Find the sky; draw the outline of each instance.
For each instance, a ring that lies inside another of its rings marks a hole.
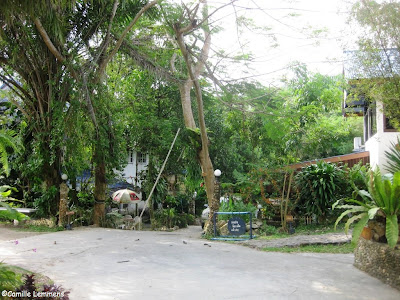
[[[213,38],[213,44],[214,50],[228,49],[226,51],[231,52],[235,50],[240,54],[242,46],[246,48],[242,53],[252,53],[252,61],[247,68],[234,67],[229,73],[230,77],[238,78],[247,76],[259,80],[265,85],[272,84],[278,84],[283,75],[287,73],[287,67],[291,62],[298,61],[307,64],[308,69],[313,72],[317,72],[328,75],[339,75],[342,71],[342,58],[343,50],[355,49],[352,45],[354,37],[346,24],[347,14],[350,0],[273,0],[238,0],[236,4],[236,13],[231,6],[221,9],[217,19],[220,18],[220,25],[226,29]],[[247,30],[239,37],[235,20],[237,15],[243,15],[254,20],[256,25],[271,27],[270,31],[258,30]],[[311,33],[318,30],[322,30],[321,38],[310,38]],[[217,6],[225,1],[209,0],[209,4]],[[261,32],[270,32],[275,37],[276,41],[271,38],[261,34]],[[276,43],[278,47],[270,47]]]

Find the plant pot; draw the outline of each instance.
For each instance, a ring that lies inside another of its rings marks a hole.
[[[392,249],[387,244],[376,242],[372,240],[359,239],[359,241],[354,254],[354,265],[359,269],[399,290],[400,290],[400,249],[396,248]]]
[[[370,228],[366,226],[365,226],[362,231],[361,233],[361,237],[367,240],[371,240],[373,235],[371,228]]]

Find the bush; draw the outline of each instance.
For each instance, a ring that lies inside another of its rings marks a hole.
[[[16,220],[20,221],[29,219],[29,217],[22,213],[21,213],[9,206],[2,202],[0,206],[6,207],[8,209],[4,211],[0,211],[0,221],[11,221]]]
[[[57,187],[56,186],[52,186],[46,190],[40,197],[35,199],[34,204],[34,205],[37,209],[36,213],[34,214],[38,217],[47,217],[51,215],[52,205],[54,202],[54,200],[57,196],[58,192],[59,192]]]
[[[255,213],[257,209],[253,204],[249,203],[245,203],[241,200],[233,200],[231,197],[228,202],[223,202],[221,203],[219,211],[222,212],[251,212],[253,216],[253,218],[255,217]],[[218,218],[220,220],[227,220],[231,218],[231,216],[229,215],[219,215]],[[249,216],[247,215],[243,215],[245,216],[241,216],[241,217],[245,222],[249,222]]]
[[[370,169],[370,168],[369,164],[363,166],[360,162],[347,170],[347,176],[350,184],[348,196],[357,197],[357,190],[367,190],[367,175]]]
[[[315,164],[303,168],[296,176],[295,181],[299,194],[298,208],[300,213],[310,216],[315,215],[320,220],[325,221],[327,217],[331,214],[331,207],[334,202],[345,194],[348,186],[345,180],[345,174],[341,167],[334,164],[320,161]]]
[[[106,214],[105,216],[105,220],[104,227],[111,228],[116,228],[123,223],[123,220],[124,216],[117,211],[113,211],[111,212]]]
[[[182,213],[177,213],[175,208],[163,208],[156,210],[154,214],[155,219],[154,222],[154,227],[159,228],[164,226],[168,228],[174,228],[172,227],[177,226],[180,228],[186,228],[189,224],[193,224],[194,222],[194,216],[190,214]]]
[[[278,229],[274,226],[266,224],[266,222],[264,221],[262,226],[259,229],[259,234],[264,235],[274,235],[278,233]]]
[[[6,290],[7,291],[13,290],[21,284],[21,277],[20,275],[15,273],[10,267],[1,262],[0,263],[0,290],[2,291]]]

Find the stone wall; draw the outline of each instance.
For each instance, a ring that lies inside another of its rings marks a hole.
[[[398,245],[395,249],[391,249],[387,244],[375,242],[361,238],[360,239],[355,251],[355,260],[354,264],[356,267],[372,276],[377,278],[395,288],[400,289],[400,250]]]

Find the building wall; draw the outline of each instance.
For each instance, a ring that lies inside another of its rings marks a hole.
[[[141,183],[138,177],[139,177],[141,172],[148,169],[147,168],[149,158],[148,154],[143,154],[139,152],[132,150],[133,151],[129,151],[127,159],[127,164],[121,174],[127,182],[136,186],[141,186]]]
[[[383,174],[384,173],[388,172],[385,166],[387,164],[387,160],[385,156],[385,151],[388,151],[391,146],[391,143],[397,143],[397,139],[400,133],[398,132],[384,132],[384,116],[382,110],[382,104],[377,101],[377,110],[376,114],[377,128],[377,133],[370,138],[368,140],[365,144],[365,150],[370,152],[370,163],[372,168],[375,169],[378,165]]]

